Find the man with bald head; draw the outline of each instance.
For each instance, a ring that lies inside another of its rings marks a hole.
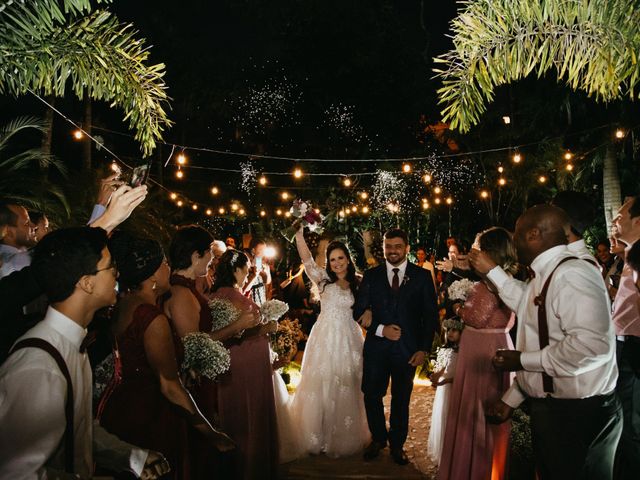
[[[471,251],[470,263],[495,285],[502,300],[517,314],[519,321],[515,351],[498,351],[492,362],[497,370],[516,372],[516,380],[507,392],[489,410],[492,421],[502,422],[510,418],[514,409],[528,398],[530,402],[535,459],[542,479],[592,478],[612,479],[614,454],[621,432],[621,408],[614,391],[618,373],[615,361],[615,339],[611,322],[609,299],[602,277],[595,266],[575,256],[567,247],[567,235],[570,230],[570,220],[563,210],[550,205],[539,205],[528,210],[517,220],[514,239],[520,263],[530,268],[533,278],[526,283],[514,280],[498,267],[492,266],[479,251]]]

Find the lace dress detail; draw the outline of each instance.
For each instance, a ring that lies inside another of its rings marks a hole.
[[[363,397],[361,390],[363,337],[361,329],[352,317],[353,296],[351,291],[333,283],[326,283],[330,279],[325,271],[312,261],[303,263],[310,279],[320,287],[321,312],[309,335],[304,354],[300,382],[292,402],[292,415],[299,428],[299,438],[304,451],[314,454],[324,452],[331,457],[347,456],[360,451],[369,439]]]
[[[433,404],[431,424],[428,439],[428,454],[432,461],[437,465],[440,461],[446,426],[446,421],[449,405],[449,400],[452,384],[448,383],[437,387]],[[433,371],[437,372],[444,368],[441,379],[452,379],[454,376],[457,357],[457,351],[452,348],[438,348],[436,364]]]

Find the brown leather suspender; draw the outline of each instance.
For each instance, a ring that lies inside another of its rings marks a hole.
[[[546,308],[546,295],[553,275],[560,265],[561,265],[567,261],[578,259],[578,257],[571,256],[562,259],[551,272],[547,278],[539,295],[534,298],[534,303],[538,308],[538,331],[540,351],[549,345],[549,333]],[[552,377],[545,372],[542,372],[543,388],[545,393],[553,393],[554,390]]]
[[[65,406],[66,426],[64,435],[65,453],[65,472],[74,474],[74,405],[73,386],[68,368],[61,354],[55,347],[45,340],[40,338],[28,338],[18,342],[11,350],[10,354],[20,349],[27,348],[38,348],[48,352],[56,362],[67,383],[67,396]]]

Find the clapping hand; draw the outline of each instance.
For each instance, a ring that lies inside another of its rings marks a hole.
[[[487,253],[482,251],[478,249],[472,248],[468,256],[470,265],[481,275],[486,275],[490,271],[497,266],[496,264]]]
[[[170,472],[171,468],[167,460],[161,453],[153,451],[149,451],[149,453],[140,477],[143,480],[155,480]]]
[[[497,400],[496,402],[488,406],[485,412],[485,416],[488,422],[492,424],[500,424],[508,420],[512,415],[514,409],[501,400]]]

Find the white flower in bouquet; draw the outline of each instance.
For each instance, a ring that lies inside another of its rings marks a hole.
[[[212,315],[212,327],[211,331],[214,332],[220,330],[236,321],[241,316],[241,311],[228,300],[224,299],[215,298],[210,300],[208,304]]]
[[[311,203],[296,199],[293,203],[289,211],[292,217],[299,221],[303,227],[307,227],[311,231],[319,234],[323,234],[322,222],[324,221],[324,217],[311,207]],[[290,242],[292,243],[299,226],[295,222],[293,226],[288,227],[281,232],[284,237]]]
[[[187,334],[183,339],[184,347],[184,360],[181,367],[183,371],[193,370],[207,378],[213,380],[219,375],[229,370],[230,366],[230,352],[225,348],[221,342],[213,340],[208,334],[200,332]]]
[[[478,282],[474,282],[468,279],[462,279],[454,282],[448,287],[448,294],[450,300],[459,300],[466,301],[470,291],[475,285]]]
[[[279,320],[289,309],[288,304],[282,301],[273,299],[275,300],[267,300],[260,308],[261,315],[266,322]]]
[[[437,356],[434,364],[433,371],[437,372],[446,368],[446,366],[450,363],[454,350],[451,348],[440,347],[437,351]]]

